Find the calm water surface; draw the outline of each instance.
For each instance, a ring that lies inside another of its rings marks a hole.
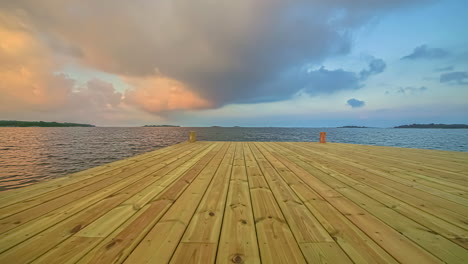
[[[387,129],[303,128],[41,128],[0,128],[0,190],[16,188],[47,179],[59,177],[96,166],[185,141],[190,130],[197,130],[198,140],[227,141],[318,141],[320,131],[327,131],[327,139],[332,142],[433,149],[468,152],[468,129]]]

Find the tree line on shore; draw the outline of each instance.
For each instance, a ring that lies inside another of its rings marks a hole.
[[[96,127],[93,125],[89,124],[69,123],[67,122],[63,123],[55,122],[33,121],[27,121],[5,120],[0,120],[0,127]]]

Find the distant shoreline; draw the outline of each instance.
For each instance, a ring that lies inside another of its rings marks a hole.
[[[339,127],[336,128],[369,128],[371,127],[363,126],[343,126]]]
[[[181,126],[175,125],[145,125],[142,127],[179,127]]]
[[[345,128],[352,129],[375,129],[379,128],[384,129],[397,129],[404,128],[427,129],[468,129],[468,124],[437,124],[431,123],[429,124],[416,124],[402,125],[391,127],[372,127],[364,126],[350,125],[335,127],[257,127],[227,126],[216,126],[194,127],[193,128],[260,128],[318,128],[322,129],[331,128],[337,128],[341,129]],[[97,125],[76,123],[64,122],[63,123],[59,122],[31,121],[5,120],[0,120],[0,127],[95,127]],[[144,125],[138,127],[152,128],[165,128],[163,127],[172,128],[179,128],[184,127],[179,125],[170,125],[164,124],[162,125]]]
[[[33,121],[28,121],[6,120],[0,120],[0,127],[95,127],[95,125],[88,124],[70,123],[67,122],[63,123],[55,122]]]
[[[430,124],[418,124],[402,125],[394,127],[395,128],[417,128],[421,129],[430,128],[451,129],[468,129],[468,125],[464,124],[436,124],[432,123]]]

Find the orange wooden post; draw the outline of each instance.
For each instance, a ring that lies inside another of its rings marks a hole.
[[[189,138],[189,142],[192,143],[196,142],[196,132],[194,131],[190,131]]]
[[[320,143],[326,143],[326,132],[320,132]]]

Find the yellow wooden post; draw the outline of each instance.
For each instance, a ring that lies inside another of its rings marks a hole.
[[[189,142],[192,143],[196,142],[196,132],[194,131],[190,131],[189,138]]]
[[[320,132],[320,143],[326,143],[326,132]]]

